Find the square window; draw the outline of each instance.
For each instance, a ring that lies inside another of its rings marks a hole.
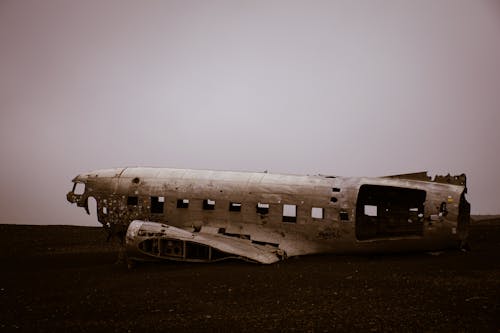
[[[270,207],[268,203],[262,203],[258,202],[256,208],[256,212],[259,214],[268,214],[269,212],[269,207]]]
[[[187,199],[178,199],[177,202],[177,208],[188,208],[189,206],[189,200]]]
[[[231,202],[229,206],[229,211],[232,211],[237,212],[241,211],[241,208],[242,204],[240,203]]]
[[[294,223],[296,223],[296,217],[297,219],[296,210],[296,205],[286,204],[284,204],[283,207],[283,222]]]
[[[206,210],[214,210],[215,208],[215,201],[210,199],[207,199],[203,200],[203,209]]]
[[[322,208],[316,207],[312,207],[311,212],[311,217],[317,219],[323,219],[324,215],[324,209]]]
[[[127,205],[131,206],[135,206],[138,205],[138,197],[136,196],[128,196],[127,199]]]
[[[150,209],[151,213],[156,214],[163,214],[164,206],[164,197],[151,196],[151,202]]]
[[[348,221],[349,219],[348,212],[344,211],[340,211],[339,214],[340,220],[343,221]]]

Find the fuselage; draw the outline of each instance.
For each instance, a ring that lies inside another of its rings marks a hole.
[[[132,220],[152,221],[195,232],[213,233],[247,239],[258,244],[275,246],[285,251],[288,256],[317,253],[333,253],[385,251],[430,250],[453,246],[466,239],[469,219],[469,205],[464,197],[465,186],[428,181],[397,178],[366,178],[290,175],[263,173],[160,168],[119,168],[93,171],[73,178],[74,186],[67,196],[69,201],[87,209],[89,197],[96,199],[98,222],[117,233],[124,233]]]

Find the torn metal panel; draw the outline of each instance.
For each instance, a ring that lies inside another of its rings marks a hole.
[[[432,177],[428,176],[427,171],[412,173],[396,175],[386,176],[386,178],[395,178],[426,181],[431,181],[445,184],[449,184],[461,186],[467,187],[466,186],[467,179],[465,174],[455,175],[453,176],[448,173],[447,175],[436,175],[433,180]]]
[[[433,179],[432,178],[428,176],[427,171],[422,171],[424,172],[420,172],[403,174],[396,175],[386,176],[386,178],[393,178],[408,179],[413,180],[430,181]]]
[[[466,184],[467,180],[465,174],[456,175],[452,176],[448,173],[447,175],[436,175],[433,181],[436,182],[447,184],[451,184],[460,186],[464,186],[466,189]]]
[[[75,177],[73,189],[67,194],[68,201],[88,210],[88,198],[96,199],[98,220],[110,233],[124,236],[133,220],[152,221],[168,226],[170,231],[185,230],[197,239],[195,248],[203,253],[211,248],[242,258],[262,262],[270,261],[259,254],[261,244],[277,248],[288,256],[308,254],[413,250],[434,250],[466,241],[470,210],[470,206],[465,197],[466,176],[437,176],[432,182],[425,172],[384,177],[344,177],[285,175],[264,173],[158,168],[118,168],[95,171]],[[143,242],[150,251],[159,240],[152,240]],[[186,244],[187,239],[177,236],[181,244]],[[157,228],[149,224],[143,224],[144,228]],[[187,258],[177,256],[175,260],[189,260]],[[175,237],[169,234],[161,239]]]

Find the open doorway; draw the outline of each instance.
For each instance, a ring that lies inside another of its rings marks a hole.
[[[356,238],[359,240],[365,240],[377,238],[402,237],[405,236],[420,236],[423,234],[424,206],[426,195],[426,191],[416,189],[376,185],[362,185],[359,190],[356,208]]]

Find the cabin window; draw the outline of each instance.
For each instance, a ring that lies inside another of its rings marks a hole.
[[[242,211],[241,210],[242,203],[241,205],[241,203],[231,202],[229,205],[229,211],[238,212]]]
[[[323,219],[324,217],[324,209],[322,208],[316,207],[312,207],[311,212],[311,217],[317,219]]]
[[[335,197],[331,197],[330,201],[333,203],[335,203],[339,200]]]
[[[348,212],[344,211],[340,211],[339,214],[340,220],[343,221],[348,221],[349,219]]]
[[[256,212],[259,214],[268,214],[269,212],[269,204],[267,203],[262,203],[258,202],[256,208]]]
[[[297,216],[296,213],[296,205],[286,204],[284,204],[283,207],[283,222],[294,223],[296,223]]]
[[[164,197],[162,196],[156,197],[158,196],[152,196],[151,199],[151,205],[150,207],[151,213],[156,214],[163,214],[164,206]]]
[[[136,196],[128,196],[127,199],[127,205],[130,206],[134,206],[138,205],[138,197]]]
[[[178,199],[177,202],[177,208],[188,208],[189,206],[189,200],[187,199]]]
[[[215,208],[215,201],[210,199],[207,199],[203,200],[203,209],[206,210],[214,210]]]
[[[73,192],[75,195],[82,195],[85,191],[85,183],[75,183],[74,187]]]
[[[333,189],[332,187],[332,192],[340,192],[340,188],[334,187]]]
[[[364,205],[364,215],[369,216],[376,217],[377,215],[377,206],[373,205]]]

